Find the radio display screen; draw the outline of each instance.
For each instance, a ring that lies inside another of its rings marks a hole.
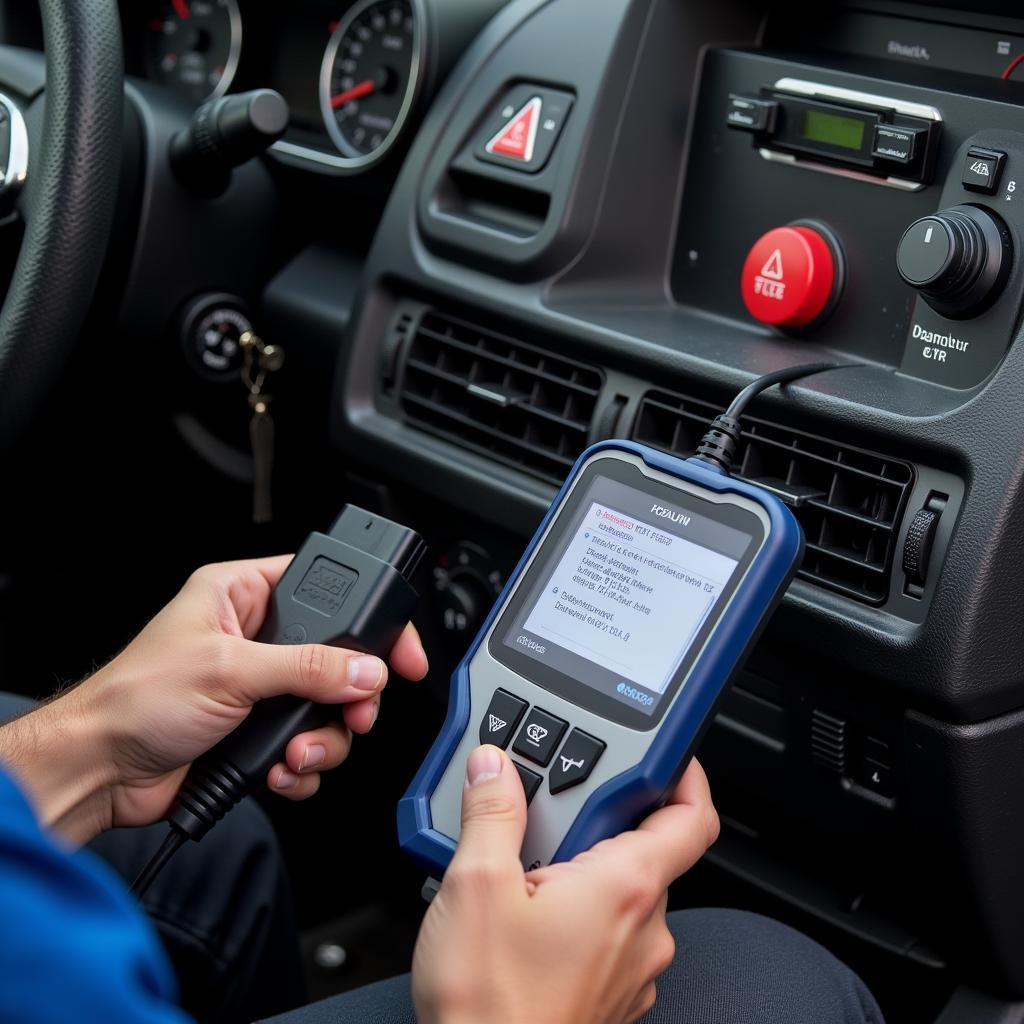
[[[584,703],[617,720],[650,719],[679,685],[763,537],[763,526],[754,514],[731,504],[717,505],[685,491],[659,487],[628,463],[617,463],[638,478],[632,483],[610,478],[605,470],[585,487],[578,483],[542,548],[494,631],[491,654],[541,685],[574,699],[586,692]]]
[[[808,109],[803,112],[801,135],[805,140],[854,151],[860,151],[863,145],[865,129],[865,122],[855,117],[849,117],[821,110]]]

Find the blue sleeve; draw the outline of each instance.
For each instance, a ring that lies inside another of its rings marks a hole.
[[[155,933],[118,878],[103,863],[84,850],[73,855],[63,850],[41,830],[28,803],[10,779],[0,770],[0,1020],[26,1024],[61,1024],[86,1020],[112,1024],[185,1024],[187,1017],[174,1005],[175,989],[173,975]]]

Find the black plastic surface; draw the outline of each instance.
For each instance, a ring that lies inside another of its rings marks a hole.
[[[213,200],[191,193],[175,178],[168,155],[172,138],[189,125],[192,111],[182,99],[147,82],[129,82],[126,97],[141,123],[142,159],[136,245],[124,269],[116,326],[131,336],[149,337],[173,324],[184,303],[196,294],[213,290],[234,294],[255,310],[262,282],[276,262],[275,231],[280,201],[265,167],[255,159],[234,170],[227,192]]]
[[[605,166],[615,146],[622,99],[615,84],[627,73],[649,20],[644,4],[591,4],[580,14],[587,26],[588,48],[565,48],[564,19],[571,17],[567,4],[542,0],[520,0],[502,11],[477,42],[503,36],[512,53],[479,64],[457,84],[461,97],[426,165],[416,211],[425,243],[436,251],[473,264],[502,268],[507,275],[535,278],[564,264],[585,241],[599,197],[600,175],[578,175],[578,154],[584,151],[593,163]],[[492,166],[478,161],[473,152],[481,132],[490,124],[495,106],[515,82],[548,84],[577,98],[551,162],[525,182],[519,168]],[[528,230],[512,230],[491,219],[461,213],[451,197],[453,171],[551,197],[550,205]],[[616,65],[615,74],[608,74],[608,64]],[[459,69],[469,71],[468,61]]]

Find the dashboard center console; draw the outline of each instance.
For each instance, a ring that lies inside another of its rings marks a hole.
[[[899,86],[898,95],[867,90],[863,76],[829,70],[812,79],[807,68],[757,52],[719,51],[707,54],[694,136],[705,141],[692,150],[673,279],[678,300],[738,318],[745,310],[756,319],[857,356],[895,366],[917,378],[963,390],[978,386],[995,370],[1013,340],[1019,318],[1024,279],[1014,255],[1024,236],[1024,209],[1017,194],[1018,177],[1024,172],[1024,113],[978,94],[938,94],[935,88]],[[806,274],[796,253],[783,260],[784,247],[757,244],[755,229],[799,225],[810,218],[820,223],[815,236],[828,239],[818,263],[841,260],[848,284],[824,318],[824,300],[789,314],[785,292],[801,291]],[[734,284],[746,259],[742,297]],[[985,123],[1000,124],[999,131],[977,131]]]
[[[808,545],[796,579],[701,753],[730,828],[712,856],[722,868],[927,971],[950,964],[1024,994],[1024,888],[1017,863],[1024,827],[994,799],[1010,762],[1024,772],[1024,649],[1016,581],[1024,492],[1017,453],[1023,445],[1024,350],[1018,337],[1024,284],[1024,21],[880,0],[816,9],[784,4],[764,22],[743,5],[515,0],[490,23],[443,87],[398,179],[367,262],[362,299],[342,350],[332,417],[335,444],[499,536],[529,536],[580,452],[590,443],[622,436],[685,458],[735,391],[756,376],[799,363],[832,360],[846,367],[763,396],[750,411],[736,473],[781,497],[801,524]],[[472,634],[478,599],[461,599],[448,560],[436,566],[447,624]]]

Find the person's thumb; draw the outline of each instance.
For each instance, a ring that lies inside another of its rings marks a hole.
[[[383,688],[387,680],[387,668],[382,660],[374,656],[318,644],[276,645],[231,638],[230,664],[224,674],[234,689],[236,697],[249,704],[273,696],[291,694],[322,704],[350,703],[371,698]]]
[[[522,872],[519,857],[526,825],[526,803],[524,790],[513,762],[497,746],[485,745],[475,749],[468,758],[463,798],[461,835],[455,860],[461,868],[471,863],[484,873]]]

